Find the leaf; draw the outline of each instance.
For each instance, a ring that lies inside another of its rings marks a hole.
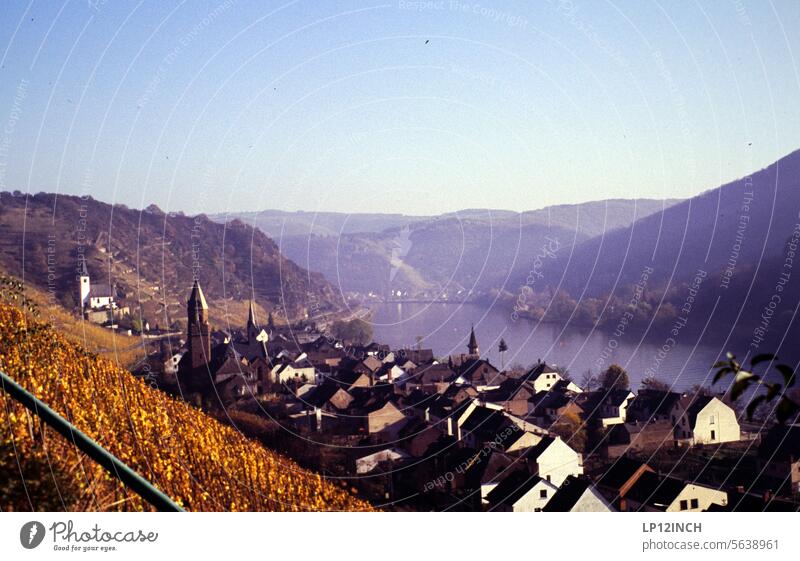
[[[776,384],[767,384],[768,390],[766,396],[767,400],[770,401],[776,397],[782,388],[781,384],[774,383]]]
[[[747,380],[758,380],[759,378],[758,376],[748,371],[741,370],[737,372],[735,378],[735,382],[741,382]]]
[[[759,395],[752,400],[747,406],[746,411],[748,421],[752,420],[754,412],[760,404],[766,400],[766,395]]]
[[[755,356],[751,359],[751,365],[754,366],[762,362],[771,361],[777,358],[774,354],[768,353],[762,353],[764,354],[759,354]]]
[[[795,382],[795,374],[794,370],[790,367],[784,364],[779,364],[774,367],[782,374],[784,381],[784,385],[788,388],[793,386]]]
[[[783,397],[779,403],[776,409],[776,417],[779,423],[783,424],[795,414],[798,410],[798,405],[787,398]]]
[[[723,367],[725,368],[720,368],[715,375],[713,379],[713,384],[715,384],[724,376],[734,371],[729,367]]]
[[[730,391],[731,399],[736,401],[752,383],[758,381],[759,377],[749,372],[742,370],[740,370],[736,375]]]

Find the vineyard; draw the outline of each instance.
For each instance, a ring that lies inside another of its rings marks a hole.
[[[193,408],[154,389],[110,361],[97,357],[16,307],[0,301],[0,368],[73,424],[150,481],[189,511],[338,511],[371,510],[371,506],[347,490],[305,470]],[[128,490],[64,438],[43,426],[23,407],[0,392],[0,510],[149,510],[150,506]]]

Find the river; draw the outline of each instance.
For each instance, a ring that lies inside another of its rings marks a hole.
[[[541,358],[552,365],[565,366],[577,383],[588,369],[597,374],[613,363],[618,363],[628,371],[632,388],[638,388],[641,380],[649,374],[671,384],[677,392],[688,389],[696,384],[711,385],[713,374],[711,367],[723,352],[706,344],[697,344],[687,333],[684,341],[679,338],[673,342],[667,335],[652,334],[644,340],[638,334],[622,333],[615,337],[612,333],[539,322],[520,318],[514,321],[507,310],[475,304],[435,303],[386,303],[371,306],[375,340],[395,348],[416,346],[418,337],[423,348],[432,348],[437,357],[465,353],[470,327],[474,325],[482,356],[500,368],[502,362],[498,348],[499,339],[504,338],[509,349],[504,356],[505,366],[520,364],[527,366]]]

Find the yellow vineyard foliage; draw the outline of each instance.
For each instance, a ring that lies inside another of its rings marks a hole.
[[[112,362],[88,353],[46,324],[28,318],[17,308],[0,302],[0,368],[10,376],[188,510],[289,511],[371,510],[371,506],[338,486],[306,470],[186,404],[152,388]],[[100,466],[76,449],[68,440],[41,425],[32,414],[0,391],[0,508],[7,510],[53,509],[82,510],[148,510],[150,506],[115,480]]]

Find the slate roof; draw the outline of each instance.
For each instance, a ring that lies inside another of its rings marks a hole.
[[[447,382],[452,382],[456,377],[456,373],[445,364],[427,364],[416,369],[408,381],[419,384],[429,384]]]
[[[619,458],[606,470],[598,481],[598,485],[610,488],[611,489],[618,490],[624,486],[635,474],[639,470],[647,464],[640,461],[623,456]]]
[[[681,399],[681,394],[674,392],[669,392],[658,390],[641,389],[632,404],[631,411],[632,415],[641,420],[647,420],[654,416],[668,416],[676,402]]]
[[[538,460],[539,456],[557,439],[551,436],[544,436],[536,445],[532,447],[525,453],[524,457],[530,460],[534,461]]]
[[[683,396],[679,401],[682,407],[686,410],[690,426],[694,428],[697,416],[697,414],[715,397],[701,394],[697,394],[692,396]]]
[[[592,483],[586,478],[580,478],[572,476],[568,476],[553,496],[541,511],[546,512],[569,512],[583,495]]]
[[[687,484],[681,480],[670,477],[661,477],[657,474],[652,472],[644,472],[627,493],[626,497],[640,503],[659,509],[665,509],[674,502],[677,497],[683,490]]]
[[[511,506],[517,502],[537,484],[543,479],[537,475],[533,475],[524,470],[512,472],[506,477],[493,489],[487,495],[487,499],[491,505],[499,505],[503,504]]]

